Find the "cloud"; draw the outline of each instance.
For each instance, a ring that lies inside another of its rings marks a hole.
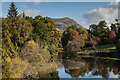
[[[108,24],[109,25],[112,23],[114,23],[116,18],[118,18],[118,7],[115,7],[118,5],[115,3],[110,3],[109,6],[108,4],[106,8],[98,8],[90,11],[83,15],[85,16],[83,16],[85,19],[84,25],[85,23],[85,25],[96,24],[100,21],[102,20],[106,20],[106,21]]]
[[[38,15],[40,15],[40,11],[39,10],[35,10],[27,9],[29,10],[24,10],[26,16],[29,16],[34,17]]]
[[[119,2],[120,0],[115,0],[115,2]]]
[[[118,2],[112,2],[106,6],[109,6],[107,7],[118,8]]]

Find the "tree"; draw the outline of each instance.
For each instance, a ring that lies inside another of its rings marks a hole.
[[[36,19],[43,20],[43,17],[39,15],[34,18]]]
[[[25,14],[23,10],[23,19],[25,16]]]
[[[83,38],[78,35],[75,36],[77,37],[72,40],[70,42],[70,39],[65,47],[64,46],[65,51],[70,52],[80,52],[82,47],[85,45],[85,42]]]
[[[100,37],[95,37],[94,35],[88,34],[88,37],[86,41],[85,42],[85,48],[89,47],[93,47],[96,51],[96,47],[95,46],[100,43]]]
[[[116,47],[120,52],[120,26],[119,19],[115,19],[116,23],[115,23],[117,26],[118,30],[117,39]]]
[[[54,23],[52,19],[48,17],[44,17],[44,18],[41,16],[37,16],[33,19],[32,19],[28,17],[26,17],[26,19],[31,21],[33,28],[32,35],[31,33],[31,38],[33,38],[33,40],[40,42],[42,41],[44,43],[44,47],[47,46],[48,46],[48,49],[52,56],[52,57],[56,55],[57,55],[58,51],[58,48],[61,42],[61,34],[57,31],[56,27],[57,28],[56,24]]]
[[[17,8],[16,9],[15,5],[13,1],[10,6],[10,9],[8,11],[8,16],[7,14],[8,18],[12,19],[10,18],[14,18],[17,17],[18,13]]]
[[[62,43],[62,45],[65,50],[65,51],[74,52],[81,51],[81,48],[85,45],[85,41],[87,38],[87,34],[88,34],[87,30],[83,29],[82,27],[78,27],[73,25],[74,26],[69,26],[68,29],[63,32]]]
[[[114,30],[113,30],[111,31],[110,31],[109,35],[109,39],[110,43],[115,43],[116,41],[116,34]]]
[[[10,53],[8,55],[12,53],[12,55],[15,55],[17,52],[24,44],[28,39],[32,30],[32,26],[28,21],[23,18],[20,19],[15,22],[14,23],[13,25],[11,20],[8,19],[10,18],[5,18],[7,19],[3,19],[2,24],[3,29],[2,30],[3,34],[2,32],[2,37],[3,41],[4,49]]]
[[[116,34],[117,32],[117,28],[116,24],[111,24],[110,28],[111,26],[111,31],[114,30]]]
[[[62,42],[62,46],[65,47],[66,44],[67,46],[67,43],[70,39],[70,35],[71,31],[77,29],[77,26],[73,25],[72,25],[68,27],[68,29],[63,32]]]
[[[99,34],[98,31],[99,33],[97,25],[93,24],[91,24],[89,28],[89,29],[94,36],[99,36]]]
[[[79,37],[76,35],[80,34],[75,30],[71,30],[70,35],[70,40],[73,40],[77,37]]]
[[[108,41],[109,35],[109,27],[108,29],[107,24],[105,20],[101,21],[100,21],[98,25],[93,24],[89,26],[91,27],[89,28],[91,32],[91,34],[97,37],[100,37],[102,44],[104,44],[108,42],[107,39]]]

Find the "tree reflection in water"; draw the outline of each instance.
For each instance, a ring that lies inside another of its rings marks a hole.
[[[69,62],[63,60],[62,62],[65,68],[65,71],[66,73],[71,75],[71,77],[77,77],[82,76],[80,77],[85,77],[85,74],[87,74],[91,73],[93,77],[94,76],[102,76],[104,78],[111,78],[110,74],[111,72],[115,75],[120,75],[120,61],[117,60],[103,59],[98,58],[100,59],[93,57],[81,57],[77,59],[76,58],[72,58],[69,60],[76,61],[75,63]],[[74,67],[76,66],[80,66],[78,65],[82,66],[78,68],[79,67]],[[73,68],[71,69],[70,69],[71,67],[71,63]],[[84,63],[85,65],[82,64]],[[78,63],[79,62],[81,63]]]
[[[47,73],[39,74],[39,78],[37,79],[44,80],[51,80],[56,79],[54,80],[59,80],[58,71],[54,71],[56,72]]]

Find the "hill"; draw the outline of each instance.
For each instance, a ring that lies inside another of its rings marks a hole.
[[[82,26],[72,19],[67,17],[63,18],[53,18],[54,23],[57,25],[57,30],[62,33],[63,31],[67,29],[70,25],[76,25],[78,27],[82,27]]]

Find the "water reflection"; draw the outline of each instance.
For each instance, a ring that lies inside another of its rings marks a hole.
[[[77,58],[73,58],[67,59],[63,59],[58,62],[59,66],[58,64],[59,68],[56,70],[60,73],[58,74],[60,78],[73,78],[71,77],[80,78],[119,78],[120,72],[120,61],[117,60],[103,59],[98,58],[100,59],[93,57],[81,57]]]

